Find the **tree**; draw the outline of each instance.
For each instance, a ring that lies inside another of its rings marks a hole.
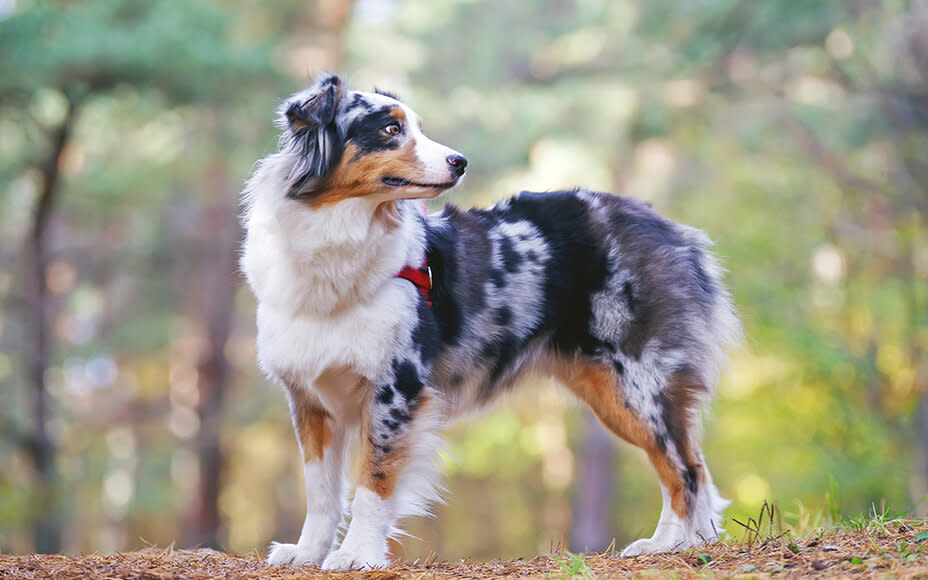
[[[65,103],[62,119],[47,129],[36,122],[37,128],[47,134],[47,143],[38,163],[41,185],[24,254],[27,286],[28,321],[24,326],[30,330],[29,378],[33,418],[31,430],[21,438],[37,472],[39,511],[35,519],[35,548],[42,553],[59,551],[61,520],[55,469],[55,444],[49,432],[49,414],[46,371],[51,353],[46,285],[49,273],[46,246],[47,233],[61,189],[60,171],[81,107],[124,86],[155,90],[171,103],[215,101],[229,102],[229,87],[241,82],[274,81],[278,78],[269,70],[266,50],[229,42],[232,19],[217,6],[210,3],[165,2],[156,4],[128,0],[123,2],[94,1],[78,4],[57,2],[36,4],[0,23],[0,51],[7,56],[0,63],[0,108],[26,111],[39,92],[58,94]],[[221,391],[221,381],[211,387]],[[228,276],[228,266],[220,266]],[[235,244],[226,237],[229,248]]]

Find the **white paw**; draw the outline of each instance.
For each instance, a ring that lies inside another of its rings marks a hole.
[[[306,564],[318,564],[323,561],[327,553],[327,551],[305,547],[295,544],[288,544],[272,542],[270,546],[267,562],[271,565],[289,564],[295,566]]]
[[[340,549],[327,556],[322,564],[322,569],[327,570],[362,570],[376,568],[383,568],[389,566],[389,561],[384,553],[358,553],[350,550]]]
[[[623,557],[630,557],[648,554],[662,553],[666,552],[679,551],[689,547],[687,543],[682,540],[673,545],[651,538],[644,538],[635,541],[625,548],[620,555]]]

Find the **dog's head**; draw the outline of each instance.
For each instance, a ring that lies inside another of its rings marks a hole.
[[[316,206],[330,205],[347,198],[368,197],[376,202],[408,198],[433,198],[456,185],[465,172],[467,160],[455,151],[430,139],[422,132],[421,121],[414,111],[389,94],[348,91],[340,77],[333,75],[323,75],[309,88],[292,96],[281,107],[280,123],[283,129],[282,148],[294,157],[286,196]]]

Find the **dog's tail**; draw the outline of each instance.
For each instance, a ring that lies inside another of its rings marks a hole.
[[[717,384],[721,375],[728,367],[728,356],[731,351],[742,347],[744,342],[744,332],[731,294],[723,282],[725,270],[712,250],[713,242],[705,233],[698,229],[684,226],[688,240],[699,252],[699,265],[708,277],[711,288],[712,299],[705,314],[706,322],[705,328],[708,334],[702,344],[704,349],[698,362],[699,372],[704,385],[712,391]]]

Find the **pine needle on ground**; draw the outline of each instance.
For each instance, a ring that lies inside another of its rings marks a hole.
[[[622,558],[610,553],[577,555],[566,553],[521,560],[485,562],[401,562],[387,569],[356,573],[324,573],[315,566],[267,566],[258,555],[232,555],[206,549],[178,550],[153,547],[129,553],[74,555],[0,555],[0,578],[31,580],[39,578],[61,580],[126,578],[152,580],[235,578],[279,580],[329,578],[365,578],[371,580],[457,578],[616,578],[625,577],[686,578],[771,576],[792,578],[802,576],[880,578],[905,578],[928,577],[928,521],[895,520],[867,526],[841,525],[796,539],[789,533],[767,534],[752,532],[748,541],[717,544],[675,554]]]

